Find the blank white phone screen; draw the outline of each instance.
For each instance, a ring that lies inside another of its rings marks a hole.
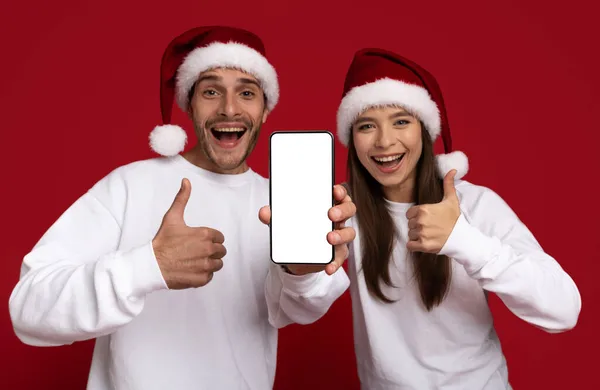
[[[274,262],[280,264],[326,264],[333,260],[333,247],[327,240],[327,234],[334,228],[327,211],[333,206],[333,190],[334,180],[333,163],[334,155],[332,134],[328,132],[290,132],[274,132],[270,138],[270,170],[271,244],[271,257]]]

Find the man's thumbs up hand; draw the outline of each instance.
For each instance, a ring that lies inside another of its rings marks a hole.
[[[184,212],[191,194],[191,184],[188,179],[183,179],[179,190],[171,206],[164,216],[160,228],[152,242],[155,255],[163,277],[170,289],[181,289],[205,286],[212,278],[214,273],[223,267],[222,259],[226,254],[226,250],[223,245],[224,239],[222,232],[206,227],[190,227],[185,224],[184,217]]]
[[[177,193],[171,206],[165,215],[163,219],[163,227],[165,224],[170,225],[185,225],[184,218],[184,214],[186,206],[191,194],[191,184],[188,179],[183,178],[180,189],[178,193]]]
[[[409,209],[406,214],[409,229],[408,236],[407,249],[414,252],[438,253],[442,249],[451,233],[460,215],[460,206],[454,183],[454,177],[457,170],[452,170],[445,177],[443,182],[444,190],[444,196],[440,203],[434,204],[427,204],[414,206]]]

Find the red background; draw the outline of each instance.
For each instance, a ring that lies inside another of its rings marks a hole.
[[[580,288],[584,306],[576,329],[560,335],[548,335],[515,318],[495,297],[491,303],[509,366],[510,379],[515,389],[600,388],[596,357],[587,357],[585,352],[599,350],[594,324],[600,317],[597,286],[599,239],[597,181],[598,159],[591,156],[598,150],[599,75],[600,62],[596,53],[598,6],[576,0],[554,6],[542,1],[511,0],[489,5],[479,1],[383,1],[347,2],[305,1],[293,6],[280,1],[233,1],[229,2],[171,1],[150,6],[149,2],[68,0],[49,2],[38,1],[4,4],[0,12],[1,87],[0,92],[2,191],[3,217],[0,253],[4,268],[0,276],[0,300],[6,304],[17,279],[21,260],[49,226],[77,197],[116,166],[152,156],[147,144],[148,132],[159,122],[159,63],[163,48],[174,35],[199,24],[228,24],[253,30],[264,38],[270,58],[279,71],[282,90],[281,102],[268,121],[250,163],[255,170],[266,176],[268,132],[278,129],[334,129],[335,113],[340,97],[344,74],[355,50],[365,46],[379,46],[399,52],[419,62],[437,76],[445,94],[455,146],[469,154],[472,169],[466,179],[493,188],[512,206],[545,248],[570,273]],[[349,297],[347,293],[320,322],[309,326],[292,326],[281,331],[276,389],[358,389],[353,350]],[[0,312],[1,389],[75,389],[85,387],[93,342],[49,349],[26,347],[13,334],[7,309]],[[345,150],[337,144],[337,181],[345,180]],[[179,123],[191,128],[183,115],[176,116]]]

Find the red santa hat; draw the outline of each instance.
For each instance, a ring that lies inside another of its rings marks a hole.
[[[188,95],[202,72],[212,69],[224,67],[238,69],[256,77],[266,96],[266,107],[271,112],[279,101],[279,87],[277,73],[266,57],[264,44],[259,37],[248,31],[230,27],[212,26],[191,29],[173,39],[166,49],[162,57],[160,77],[160,102],[163,125],[157,126],[150,134],[150,147],[157,153],[164,156],[171,156],[180,153],[184,148],[187,138],[186,132],[180,127],[170,123],[174,99],[181,110],[188,112],[189,104]]]
[[[341,143],[347,146],[351,135],[352,124],[360,114],[370,108],[388,105],[399,105],[421,120],[434,142],[441,133],[445,154],[436,155],[437,172],[442,178],[452,169],[458,170],[455,179],[461,179],[468,171],[468,159],[463,152],[452,150],[452,143],[447,116],[440,87],[434,77],[427,71],[415,63],[394,53],[380,49],[362,49],[355,54],[346,77],[342,101],[337,111],[337,132]]]

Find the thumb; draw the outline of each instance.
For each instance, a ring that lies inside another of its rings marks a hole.
[[[259,219],[263,224],[268,225],[270,224],[271,216],[270,207],[268,206],[263,206],[259,211]]]
[[[457,198],[456,191],[454,183],[454,178],[457,172],[454,168],[451,171],[447,173],[443,180],[444,200],[456,200]]]
[[[185,208],[190,197],[191,193],[191,184],[188,179],[184,178],[182,180],[180,189],[176,195],[173,202],[171,206],[165,215],[165,219],[171,219],[171,222],[183,221],[184,214]]]

